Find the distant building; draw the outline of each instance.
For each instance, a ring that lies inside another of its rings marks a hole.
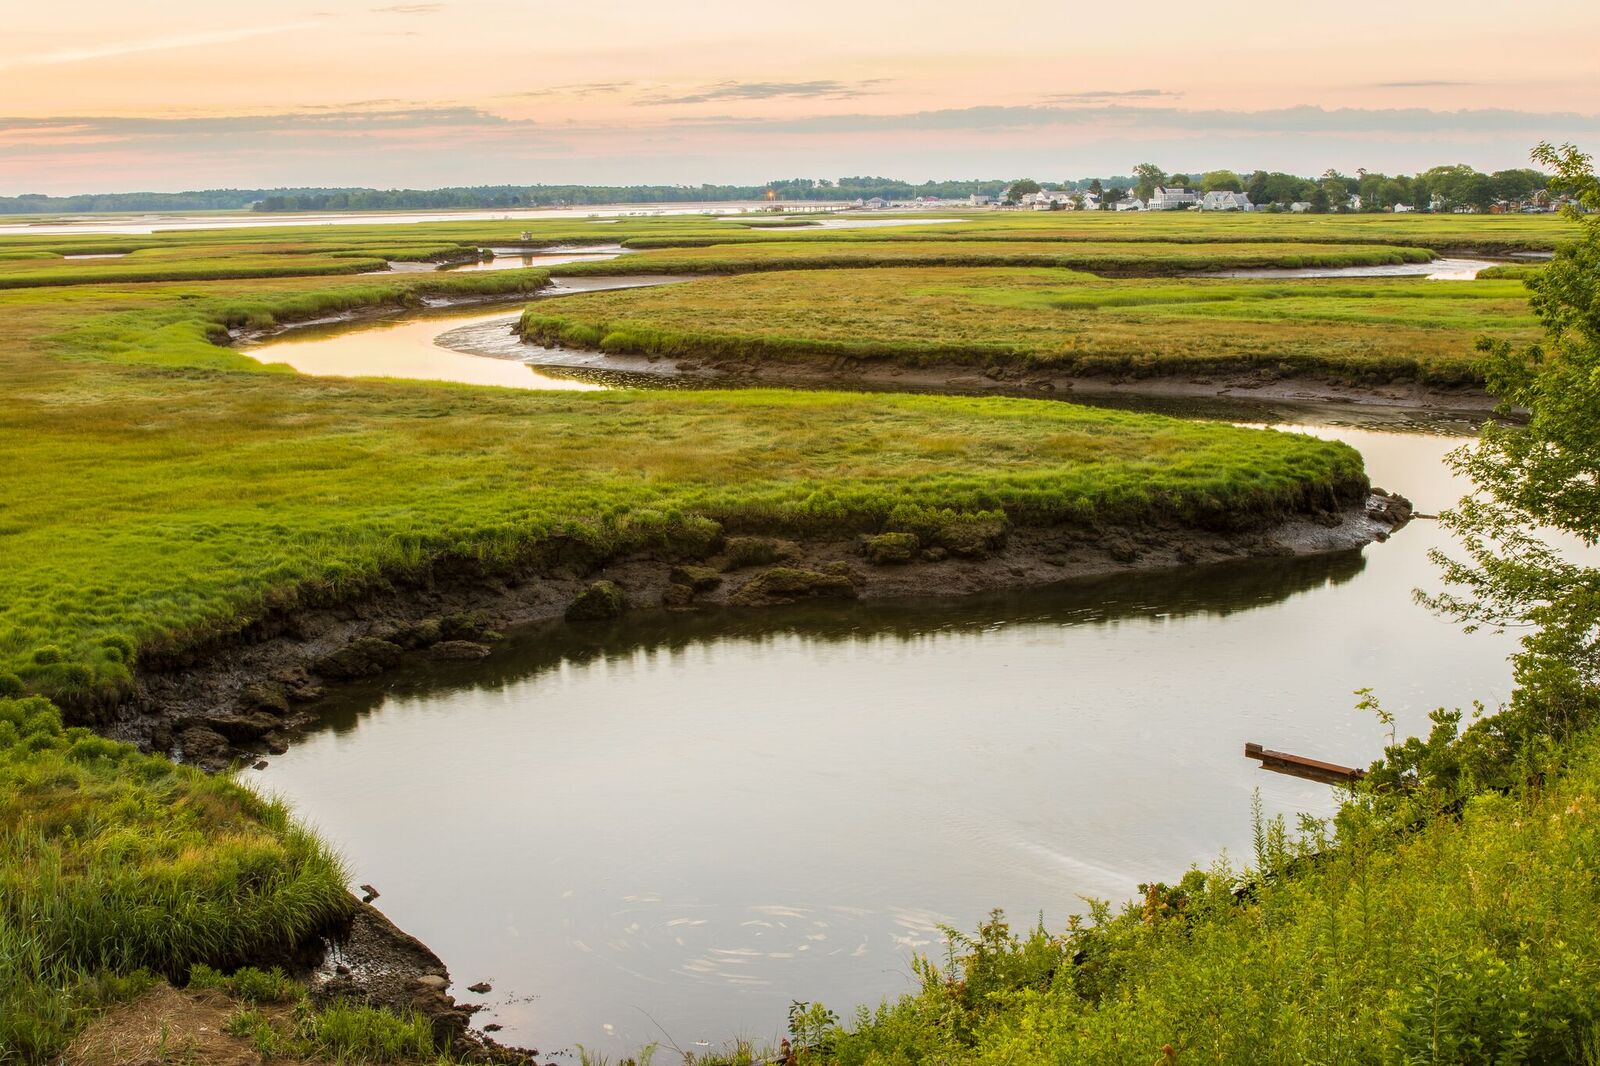
[[[1130,195],[1124,199],[1116,202],[1114,206],[1116,211],[1143,211],[1147,209],[1146,202]]]
[[[863,204],[864,208],[870,210],[884,210],[890,207],[889,202],[880,197],[873,197]]]
[[[1412,213],[1416,211],[1415,205],[1405,203],[1396,203],[1391,210],[1395,213]]]
[[[969,195],[969,206],[986,206],[994,203],[996,199],[992,196],[974,193]]]
[[[1289,204],[1289,210],[1294,213],[1305,213],[1311,211],[1312,207],[1311,203],[1307,201],[1299,201]]]
[[[1184,187],[1156,187],[1148,203],[1148,210],[1164,210],[1183,209],[1194,205],[1199,202],[1199,195],[1195,190]]]
[[[1245,194],[1238,192],[1216,190],[1205,193],[1201,201],[1201,209],[1205,211],[1253,211],[1253,206]]]

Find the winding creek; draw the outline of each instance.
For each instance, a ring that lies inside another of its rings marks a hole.
[[[549,626],[515,634],[484,663],[427,664],[344,689],[326,701],[324,726],[246,778],[287,798],[347,854],[354,881],[377,885],[384,912],[446,959],[460,987],[484,979],[494,986],[477,1021],[505,1026],[499,1036],[551,1052],[579,1044],[614,1058],[660,1038],[692,1051],[698,1041],[778,1037],[791,999],[820,999],[841,1013],[911,988],[911,954],[939,950],[941,922],[969,928],[996,905],[1021,922],[1061,923],[1090,896],[1124,900],[1142,880],[1172,879],[1223,851],[1249,861],[1254,793],[1269,815],[1333,811],[1330,789],[1262,772],[1240,755],[1246,740],[1359,765],[1378,753],[1385,731],[1353,708],[1353,690],[1370,685],[1408,733],[1426,729],[1429,710],[1508,694],[1510,637],[1464,633],[1412,603],[1412,589],[1437,585],[1428,550],[1445,542],[1440,526],[1425,519],[1359,552],[1102,578],[979,598],[713,613],[636,613],[603,630]],[[250,352],[312,373],[377,374],[542,388],[603,388],[519,363],[511,310],[475,309],[292,332]],[[1186,406],[1182,414],[1264,422],[1345,441],[1362,451],[1375,484],[1407,493],[1426,514],[1451,504],[1464,489],[1442,463],[1471,425],[1402,412]]]

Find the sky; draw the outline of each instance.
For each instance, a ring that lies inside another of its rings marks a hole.
[[[1326,169],[1407,172],[1458,161],[1488,170],[1527,165],[1528,149],[1543,138],[1600,147],[1600,5],[1591,0],[1551,0],[1525,8],[1447,0],[1398,0],[1372,5],[1188,5],[1059,1],[1045,4],[897,3],[821,0],[782,7],[724,0],[679,4],[625,0],[443,0],[391,3],[336,0],[234,6],[209,0],[69,0],[17,3],[0,18],[0,195],[240,187],[582,183],[755,184],[782,177],[1014,178],[1061,179],[1126,173],[1145,160],[1175,171],[1267,168],[1314,175]]]

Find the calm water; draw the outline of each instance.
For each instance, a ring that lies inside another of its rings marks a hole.
[[[1426,519],[1364,552],[1109,578],[1019,594],[949,602],[631,617],[612,627],[524,632],[486,661],[393,675],[330,700],[327,725],[249,779],[288,797],[348,855],[355,881],[377,885],[385,912],[444,956],[459,984],[492,981],[485,1021],[547,1052],[579,1042],[614,1057],[667,1033],[676,1044],[778,1035],[790,999],[820,999],[841,1012],[909,989],[912,952],[939,949],[941,921],[970,928],[993,906],[1058,926],[1090,896],[1126,899],[1144,879],[1172,879],[1223,851],[1248,860],[1253,791],[1271,812],[1332,811],[1329,789],[1260,771],[1240,753],[1246,740],[1359,765],[1378,754],[1384,731],[1353,708],[1352,689],[1372,685],[1405,730],[1423,730],[1430,708],[1500,700],[1509,690],[1506,637],[1464,634],[1412,604],[1411,588],[1435,583],[1426,555],[1442,532]],[[1459,436],[1317,425],[1308,431],[1348,441],[1363,451],[1374,479],[1434,512],[1460,495],[1440,461]]]
[[[1439,258],[1427,263],[1417,263],[1337,267],[1287,268],[1256,268],[1211,272],[1203,276],[1223,278],[1305,279],[1351,277],[1422,277],[1432,280],[1475,280],[1480,271],[1499,264],[1504,261],[1463,258]]]
[[[246,345],[240,350],[263,363],[281,363],[312,376],[390,377],[531,389],[593,390],[602,385],[553,371],[548,374],[517,360],[539,350],[522,344],[511,330],[530,300],[571,293],[675,283],[686,279],[676,276],[556,279],[553,287],[533,296],[518,294],[494,311],[484,306],[404,313],[388,321],[367,319],[293,328],[263,342]],[[502,358],[486,358],[466,352],[465,348],[500,354]]]

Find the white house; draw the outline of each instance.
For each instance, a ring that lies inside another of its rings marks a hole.
[[[1145,202],[1131,195],[1130,195],[1114,204],[1116,211],[1143,211],[1147,209]]]
[[[969,195],[969,206],[986,206],[995,202],[995,198],[991,196],[973,193]]]
[[[1311,203],[1307,201],[1299,201],[1290,204],[1290,210],[1294,213],[1305,213],[1310,211],[1312,207]]]
[[[1201,209],[1205,211],[1252,211],[1253,207],[1245,193],[1217,190],[1205,193],[1201,201]]]
[[[863,206],[867,209],[872,210],[882,210],[886,209],[890,206],[888,202],[880,197],[875,197],[866,201]]]
[[[1395,203],[1392,209],[1394,213],[1410,213],[1415,212],[1416,208],[1413,204],[1401,203]]]
[[[1186,208],[1199,202],[1199,196],[1194,190],[1183,187],[1156,187],[1148,203],[1148,210],[1168,210]]]

